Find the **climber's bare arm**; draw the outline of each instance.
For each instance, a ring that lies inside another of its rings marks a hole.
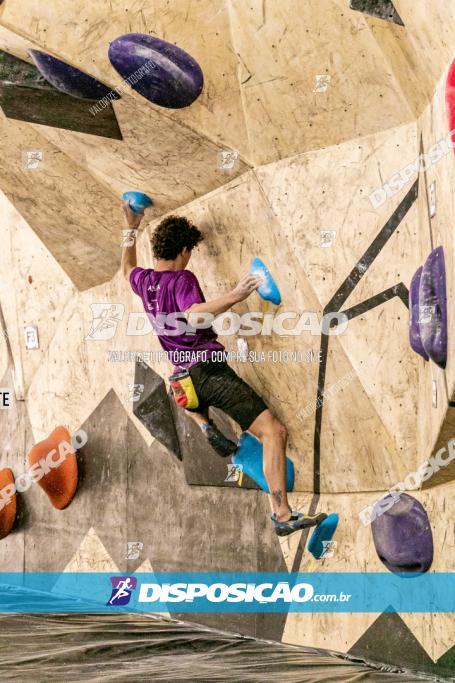
[[[213,300],[206,302],[192,305],[186,312],[192,314],[191,318],[193,322],[197,321],[195,314],[200,313],[210,314],[216,316],[228,310],[234,305],[246,299],[262,282],[262,277],[248,274],[242,278],[234,289],[227,293]]]
[[[122,232],[122,244],[123,244],[121,260],[121,268],[124,279],[129,280],[131,272],[137,265],[136,244],[139,226],[145,213],[135,213],[130,207],[128,202],[125,202],[123,206],[125,217],[125,221],[124,228]]]

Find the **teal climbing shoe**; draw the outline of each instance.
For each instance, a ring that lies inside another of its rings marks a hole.
[[[281,522],[277,520],[275,512],[271,518],[274,523],[275,531],[278,536],[286,536],[296,531],[302,530],[302,529],[316,526],[328,517],[326,513],[320,513],[313,515],[309,515],[294,511],[291,511],[291,516],[289,520]]]

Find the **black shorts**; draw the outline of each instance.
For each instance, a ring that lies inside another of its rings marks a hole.
[[[190,367],[189,372],[199,400],[199,406],[196,412],[202,411],[211,406],[220,409],[237,422],[243,431],[247,430],[254,421],[268,407],[265,403],[247,383],[242,380],[226,362],[207,361]]]

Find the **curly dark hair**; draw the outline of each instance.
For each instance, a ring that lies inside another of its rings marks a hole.
[[[199,229],[195,226],[185,217],[173,216],[168,216],[158,225],[153,234],[151,241],[154,257],[158,259],[173,260],[182,252],[185,247],[191,250],[204,238]]]

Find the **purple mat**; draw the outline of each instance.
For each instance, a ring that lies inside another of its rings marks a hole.
[[[28,52],[43,77],[52,85],[57,89],[67,94],[80,99],[89,99],[98,100],[110,94],[111,99],[119,99],[118,95],[105,85],[76,68],[44,52],[34,49],[29,49]]]
[[[421,503],[407,494],[403,493],[394,503],[392,496],[388,495],[375,504],[373,512],[372,530],[375,547],[379,558],[390,571],[396,573],[416,573],[429,571],[433,558],[433,540],[431,528],[428,516]]]
[[[445,268],[443,247],[438,247],[431,252],[424,265],[421,276],[419,290],[419,317],[420,335],[425,352],[440,368],[445,368],[447,360],[447,309]]]
[[[429,360],[428,354],[426,353],[421,340],[419,318],[419,288],[423,267],[420,267],[413,276],[411,283],[409,297],[409,309],[410,313],[409,324],[409,334],[410,344],[413,350],[420,355],[427,361]]]
[[[113,66],[122,77],[128,81],[132,88],[154,104],[169,108],[180,108],[188,106],[200,95],[203,85],[203,73],[197,62],[186,52],[173,44],[149,35],[133,33],[120,36],[111,43],[109,49],[109,58]]]

